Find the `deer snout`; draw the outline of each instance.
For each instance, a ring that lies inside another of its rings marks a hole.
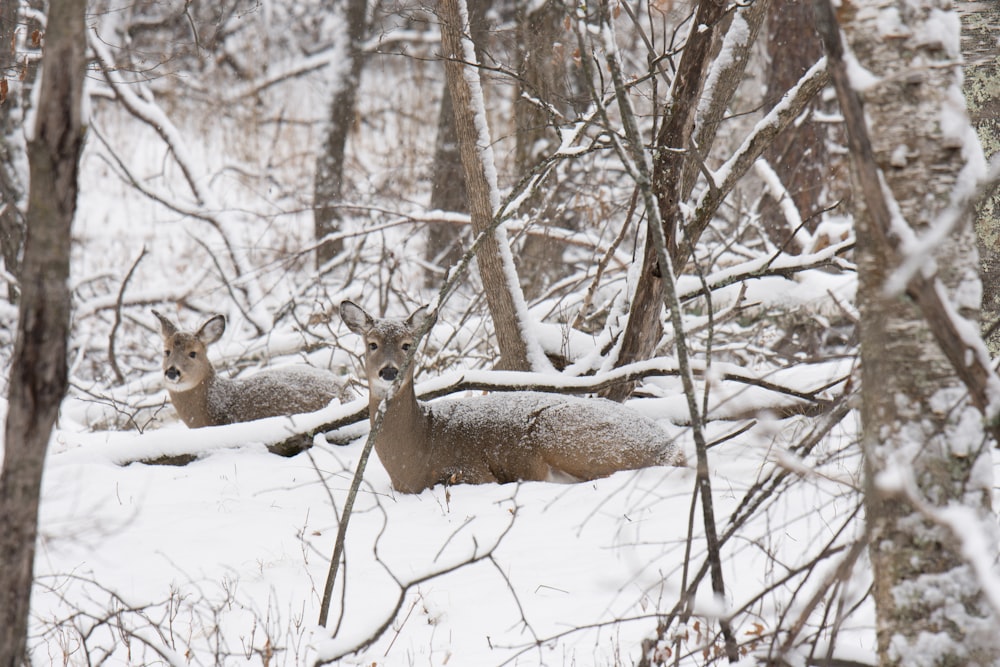
[[[399,372],[397,368],[390,366],[386,366],[379,370],[378,375],[381,380],[388,382],[393,382],[397,377]]]
[[[181,374],[179,370],[175,367],[171,366],[164,371],[164,375],[167,380],[171,382],[179,382]]]

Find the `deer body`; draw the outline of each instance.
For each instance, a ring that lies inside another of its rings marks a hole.
[[[374,447],[398,492],[416,493],[440,483],[504,483],[518,481],[584,481],[606,476],[617,471],[659,465],[684,465],[684,456],[655,422],[626,407],[607,400],[561,396],[539,392],[515,392],[425,403],[417,400],[413,386],[411,366],[394,396],[390,399]],[[350,330],[366,339],[365,367],[370,389],[370,414],[372,421],[402,367],[425,309],[420,309],[405,320],[375,319],[351,301],[344,301],[339,312]]]
[[[191,428],[250,421],[262,418],[311,412],[325,407],[334,399],[343,400],[351,396],[343,381],[333,373],[304,365],[281,367],[262,371],[243,379],[230,379],[218,375],[207,357],[207,346],[217,341],[225,330],[225,318],[220,315],[213,316],[195,332],[180,331],[173,322],[154,310],[153,314],[159,319],[164,346],[163,366],[164,378],[172,403],[182,421]]]

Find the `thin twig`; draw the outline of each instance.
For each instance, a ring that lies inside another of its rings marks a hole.
[[[125,380],[124,376],[117,362],[115,347],[115,342],[117,331],[121,323],[123,300],[125,291],[128,283],[132,277],[140,261],[144,258],[147,253],[147,249],[144,244],[140,253],[131,266],[121,284],[118,293],[114,312],[115,316],[113,324],[109,335],[108,350],[109,361],[117,383],[122,384]]]

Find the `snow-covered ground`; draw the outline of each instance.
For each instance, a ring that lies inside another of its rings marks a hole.
[[[350,524],[326,628],[317,623],[342,509],[364,444],[366,421],[347,427],[344,447],[323,442],[290,459],[269,454],[262,443],[288,431],[287,419],[190,430],[175,420],[159,377],[160,339],[149,307],[169,308],[185,328],[210,311],[228,315],[227,334],[210,354],[223,373],[297,360],[355,375],[362,344],[342,326],[332,307],[346,297],[399,315],[438,293],[423,284],[422,226],[404,218],[426,212],[428,158],[432,154],[440,74],[418,59],[381,61],[364,80],[377,95],[360,96],[365,127],[351,137],[350,193],[372,209],[353,212],[347,231],[370,227],[341,266],[324,276],[312,268],[311,169],[329,89],[322,73],[245,104],[214,116],[182,96],[167,101],[179,157],[152,130],[115,108],[96,74],[87,85],[104,96],[95,102],[74,235],[71,388],[50,448],[43,488],[30,646],[34,665],[308,665],[338,658],[344,665],[631,665],[696,576],[702,583],[682,618],[674,616],[658,655],[679,654],[684,665],[702,665],[721,651],[717,617],[731,613],[737,640],[749,656],[776,652],[803,613],[806,617],[787,659],[800,665],[804,650],[823,655],[832,640],[838,657],[873,662],[874,633],[864,558],[845,582],[831,576],[861,527],[856,414],[827,425],[824,416],[783,416],[767,412],[803,403],[761,384],[767,381],[833,398],[842,391],[853,360],[848,357],[776,367],[770,346],[783,331],[766,320],[770,309],[804,313],[821,326],[851,308],[854,281],[850,271],[817,270],[727,286],[713,295],[718,321],[710,323],[702,303],[691,302],[687,328],[695,332],[695,365],[704,371],[704,331],[714,324],[710,401],[709,459],[715,516],[722,537],[724,598],[716,600],[706,575],[703,521],[692,468],[646,469],[587,483],[437,487],[417,495],[395,494],[377,457],[370,458]],[[586,204],[605,227],[577,233],[605,243],[571,251],[594,261],[563,292],[535,304],[531,314],[550,319],[534,333],[548,350],[567,353],[571,376],[551,374],[549,384],[583,382],[601,365],[608,332],[569,331],[564,322],[575,314],[631,193],[599,157]],[[474,273],[438,319],[417,387],[432,391],[463,377],[502,383],[510,376],[482,371],[492,363],[488,319]],[[696,460],[679,381],[671,375],[648,379],[631,406],[655,420]],[[712,248],[707,285],[774,260],[748,251],[734,235],[724,252]],[[626,238],[593,301],[594,309],[617,307],[633,255]],[[365,399],[295,419],[297,425],[321,424],[365,405]],[[115,380],[108,363],[109,337],[119,302],[123,320],[114,345],[124,378]],[[186,453],[201,457],[186,466],[158,466],[133,461]],[[203,198],[198,202],[174,158],[187,157]],[[487,111],[493,119],[509,117],[502,86]],[[174,207],[158,204],[127,184],[123,164],[142,186]],[[496,138],[498,161],[513,151],[510,127]],[[672,371],[674,360],[669,348],[651,363]],[[813,608],[808,601],[834,584],[835,593]],[[688,276],[680,287],[695,294],[702,282]],[[14,320],[10,304],[0,303],[5,323]]]
[[[681,595],[695,475],[691,469],[646,469],[579,485],[535,483],[435,488],[418,495],[395,494],[376,456],[371,459],[348,532],[347,550],[326,630],[316,623],[344,498],[364,440],[342,447],[321,445],[293,458],[276,457],[258,445],[219,449],[186,466],[118,465],[99,455],[111,434],[59,432],[45,473],[31,652],[39,664],[96,661],[112,650],[111,664],[251,664],[305,664],[346,653],[342,664],[567,665],[631,664],[638,659],[642,640],[655,634],[656,614],[672,609]],[[823,469],[824,475],[789,485],[724,547],[727,598],[720,604],[703,584],[681,649],[699,656],[703,647],[716,645],[714,614],[750,603],[750,612],[737,617],[740,641],[768,633],[790,599],[792,584],[753,602],[752,598],[816,555],[856,506],[857,460],[836,455]],[[772,422],[712,449],[712,485],[721,530],[750,487],[774,470],[774,461],[782,457],[792,424]],[[174,426],[131,437],[138,448],[146,440],[189,439],[195,432]],[[694,515],[689,578],[705,555],[699,514]],[[838,651],[869,651],[870,632],[838,640]],[[733,426],[716,424],[710,434],[718,436]],[[390,627],[369,646],[364,647],[383,624]]]

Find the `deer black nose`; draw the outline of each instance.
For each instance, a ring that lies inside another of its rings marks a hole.
[[[389,382],[394,382],[398,375],[398,370],[394,367],[388,366],[383,368],[379,372],[379,377],[383,380]]]
[[[179,370],[175,367],[171,367],[165,370],[164,374],[167,379],[171,381],[175,381],[179,380],[180,376]]]

